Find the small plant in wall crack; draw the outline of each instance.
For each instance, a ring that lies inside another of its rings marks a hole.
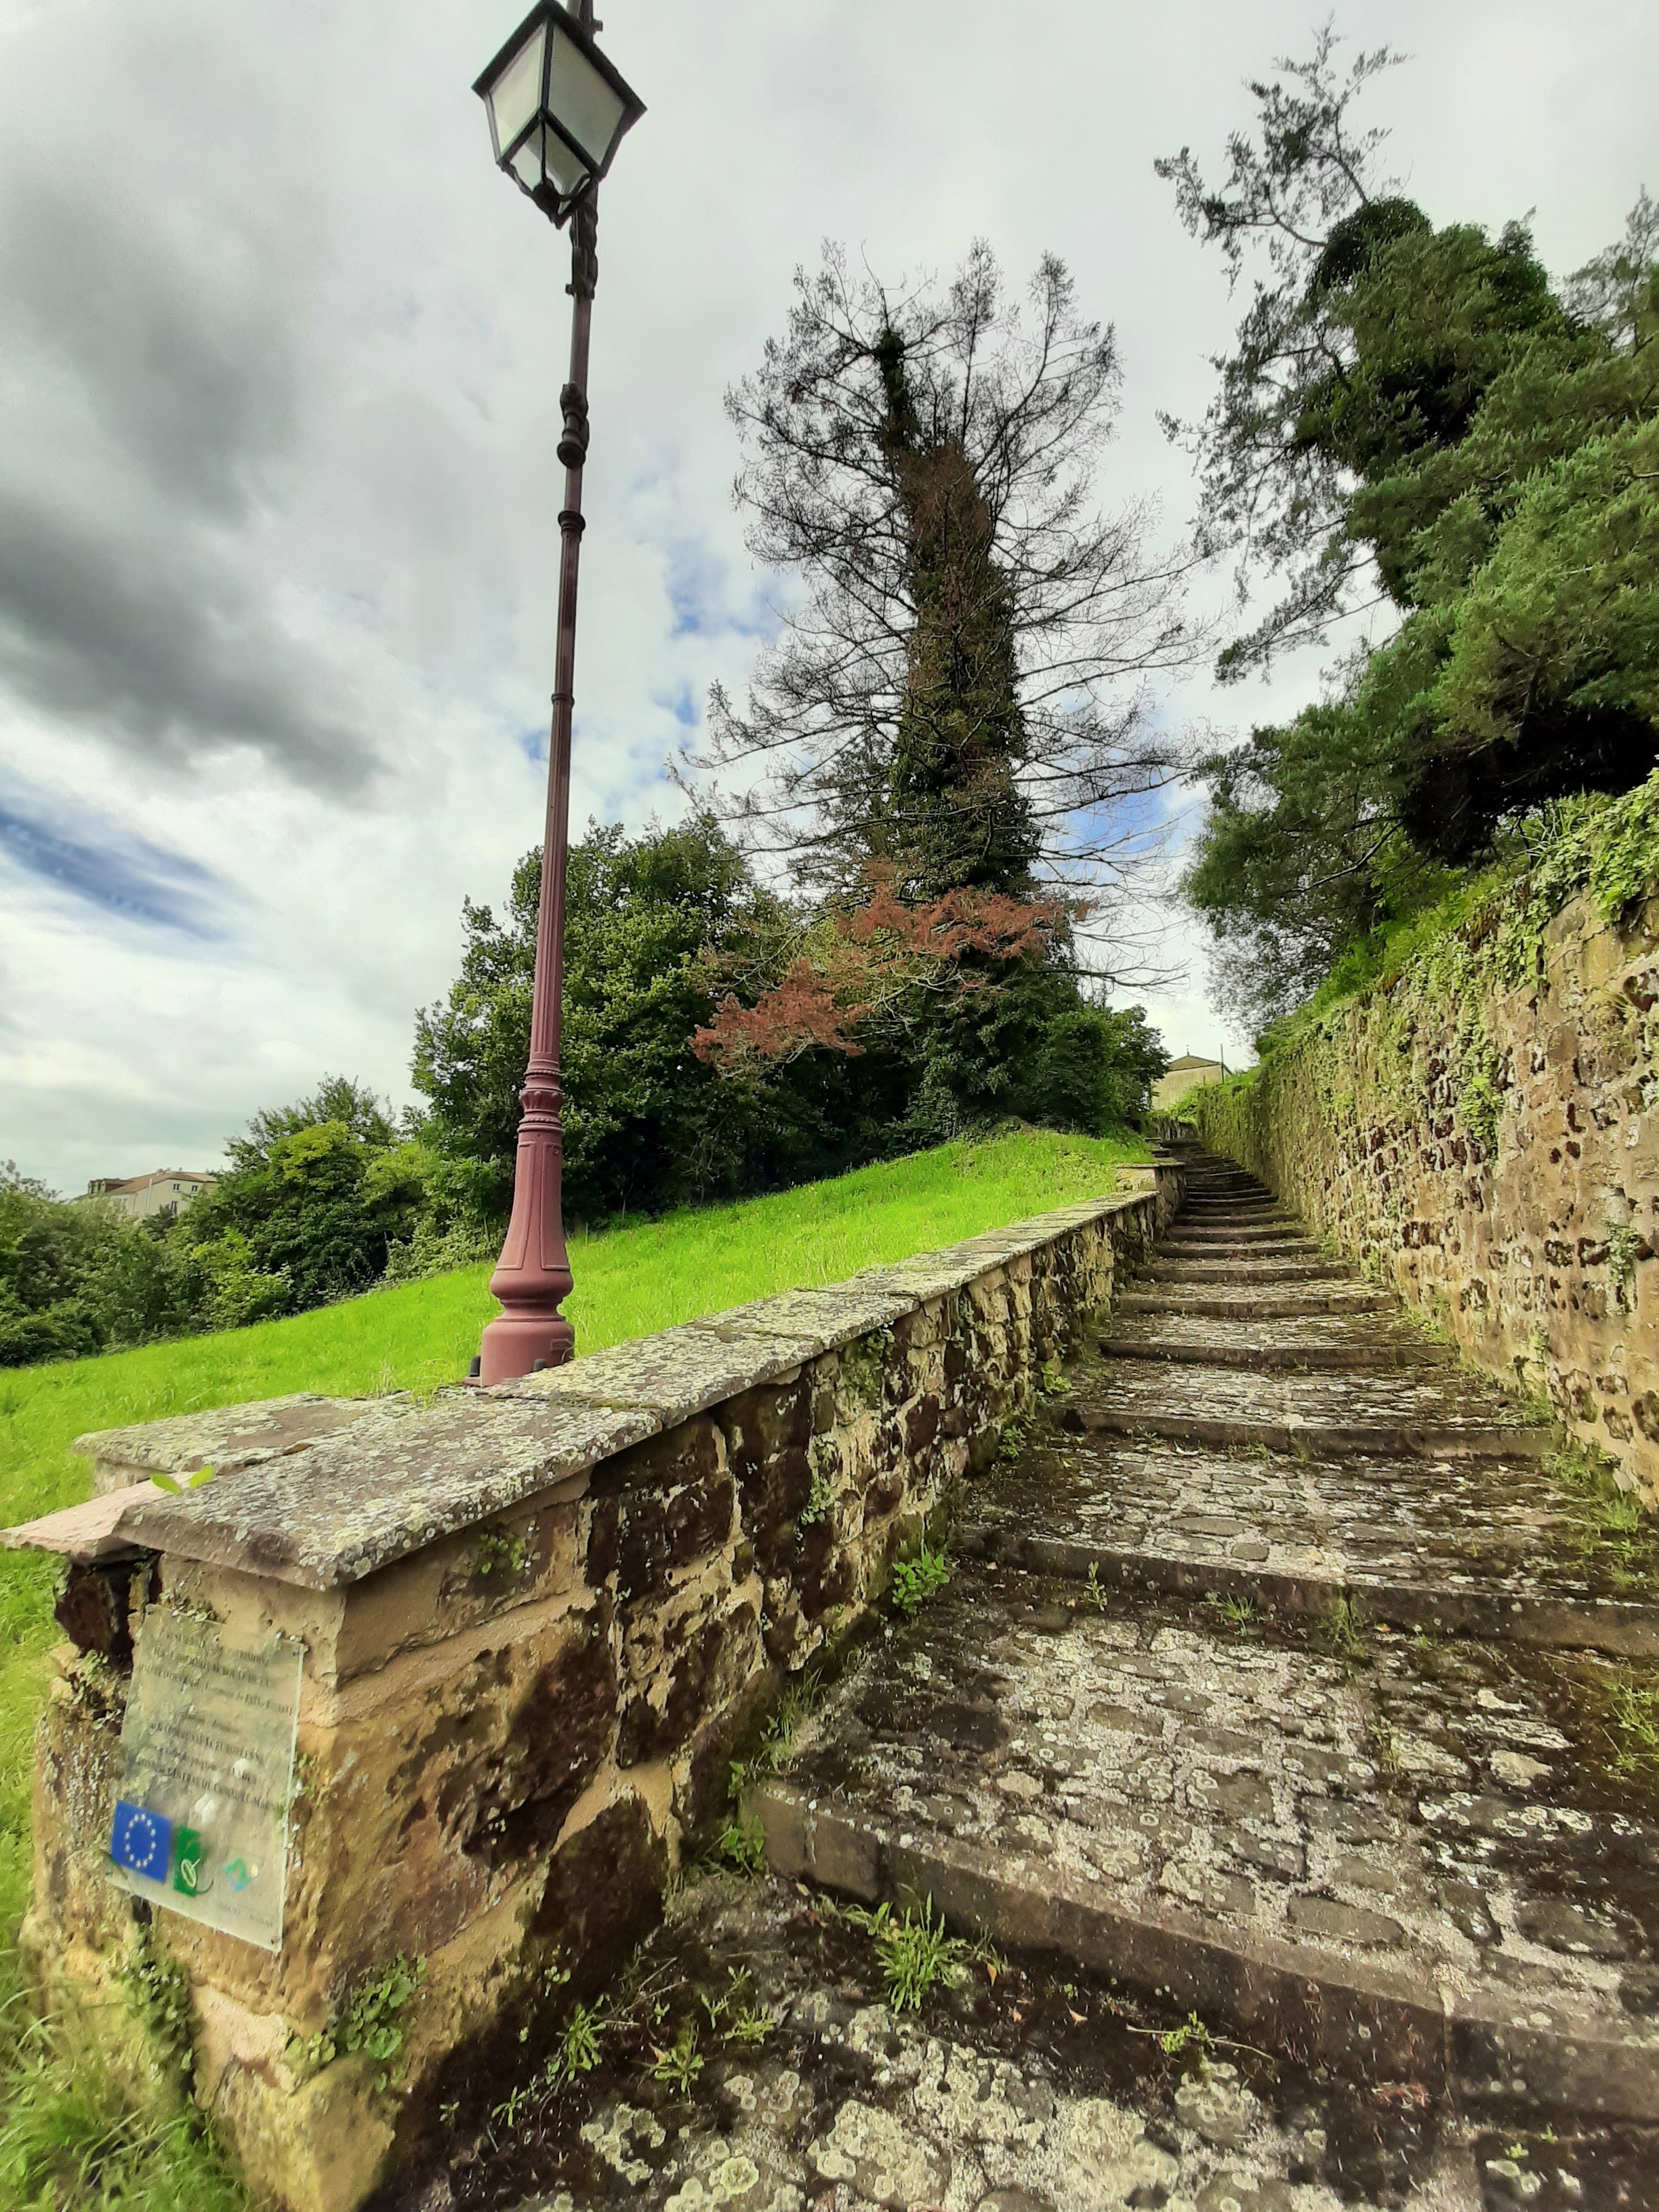
[[[1644,1246],[1640,1232],[1629,1224],[1611,1226],[1607,1233],[1607,1271],[1620,1310],[1627,1312],[1633,1310],[1633,1291],[1638,1262]]]
[[[1645,1765],[1659,1769],[1659,1688],[1638,1686],[1625,1679],[1613,1684],[1608,1702],[1608,1726],[1605,1731],[1614,1753],[1608,1763],[1613,1772],[1627,1775]]]
[[[799,1525],[804,1528],[823,1522],[833,1506],[836,1494],[834,1482],[822,1468],[813,1472],[807,1502],[798,1516]]]
[[[383,2066],[374,2087],[383,2094],[390,2085],[392,2068],[406,2042],[404,2027],[399,2017],[418,1992],[427,1976],[425,1956],[409,1957],[400,1952],[379,1975],[360,1984],[346,2002],[334,2025],[304,2042],[304,2055],[313,2068],[320,2070],[342,2057],[361,2051]]]
[[[474,1559],[474,1572],[480,1581],[501,1571],[514,1577],[523,1572],[530,1559],[529,1547],[523,1537],[499,1529],[487,1529],[479,1536]]]
[[[911,1557],[894,1562],[889,1590],[895,1607],[908,1620],[914,1620],[922,1605],[949,1582],[952,1570],[945,1547],[932,1550],[925,1541]]]
[[[752,1816],[732,1821],[724,1828],[718,1843],[719,1856],[729,1865],[745,1875],[757,1875],[765,1863],[765,1832],[759,1818]]]
[[[193,2069],[193,2013],[189,1972],[183,1964],[158,1954],[150,1927],[136,1927],[132,1948],[118,1977],[131,2004],[156,2048],[188,2084]]]
[[[653,2063],[649,2070],[652,2079],[683,2097],[688,2095],[702,2070],[705,2062],[698,2049],[698,2032],[695,2022],[688,2021],[682,2026],[671,2046],[653,2046]]]

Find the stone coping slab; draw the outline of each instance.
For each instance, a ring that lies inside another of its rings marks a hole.
[[[305,1449],[322,1438],[368,1425],[382,1427],[404,1419],[416,1410],[415,1401],[402,1392],[355,1401],[307,1393],[174,1416],[149,1423],[83,1434],[70,1447],[76,1454],[94,1458],[94,1492],[128,1487],[137,1474],[166,1474],[180,1479],[210,1465],[222,1474]]]
[[[896,1322],[926,1301],[963,1288],[1086,1224],[1139,1210],[1152,1226],[1152,1190],[1073,1204],[831,1285],[787,1291],[571,1361],[565,1366],[489,1389],[453,1388],[423,1407],[404,1395],[356,1401],[301,1395],[84,1436],[75,1449],[95,1458],[101,1486],[131,1490],[118,1514],[71,1525],[60,1514],[12,1533],[9,1541],[92,1559],[82,1544],[158,1551],[323,1590],[345,1587],[426,1546],[493,1517],[735,1395],[786,1376],[806,1361]],[[216,1472],[204,1486],[173,1496],[131,1481],[135,1471],[185,1476],[209,1465]]]
[[[131,1540],[117,1534],[117,1526],[128,1506],[141,1498],[158,1495],[149,1481],[95,1494],[85,1502],[0,1532],[0,1547],[15,1550],[38,1550],[88,1564],[135,1556],[139,1548]]]

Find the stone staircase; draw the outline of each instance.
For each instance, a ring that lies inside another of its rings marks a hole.
[[[952,1585],[826,1708],[790,1771],[757,1794],[773,1868],[864,1899],[931,1897],[951,1920],[1012,1948],[1061,1953],[1127,1988],[1158,1995],[1261,2046],[1376,2084],[1411,2082],[1436,2101],[1659,2122],[1659,1765],[1640,1716],[1658,1719],[1659,1613],[1650,1561],[1588,1537],[1542,1464],[1552,1435],[1401,1320],[1231,1163],[1196,1158],[1181,1217],[1008,1472],[972,1510]]]
[[[1412,2204],[1425,2212],[1659,2206],[1659,1584],[1653,1538],[1571,1498],[1546,1462],[1553,1436],[1403,1319],[1231,1163],[1195,1153],[1174,1227],[1012,1452],[969,1493],[950,1583],[846,1675],[799,1733],[785,1769],[750,1790],[771,1876],[704,1884],[661,1944],[656,1987],[741,1986],[772,2008],[765,2051],[721,2053],[678,2092],[633,2086],[599,2099],[574,2152],[534,2169],[552,2212],[616,2202],[764,2212],[883,2205],[960,2212],[1334,2212],[1340,2203]],[[919,2021],[884,2001],[848,1929],[927,1901],[953,1930],[1009,1954]]]

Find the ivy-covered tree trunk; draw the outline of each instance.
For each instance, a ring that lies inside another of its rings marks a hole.
[[[1022,896],[1030,891],[1041,842],[1030,804],[1018,785],[1026,734],[1018,692],[1012,596],[996,557],[990,512],[971,460],[959,437],[927,438],[908,389],[903,339],[889,330],[876,349],[886,401],[885,452],[895,477],[906,536],[910,600],[915,611],[888,787],[888,836],[904,896],[924,902],[963,888]]]

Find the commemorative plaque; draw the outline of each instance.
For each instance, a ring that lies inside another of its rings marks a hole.
[[[216,1620],[160,1604],[147,1608],[136,1646],[133,1676],[122,1735],[123,1772],[108,1849],[118,1879],[146,1900],[269,1950],[280,1949],[283,1920],[289,1814],[292,1789],[302,1647],[294,1639],[273,1636],[246,1648],[232,1644]]]

